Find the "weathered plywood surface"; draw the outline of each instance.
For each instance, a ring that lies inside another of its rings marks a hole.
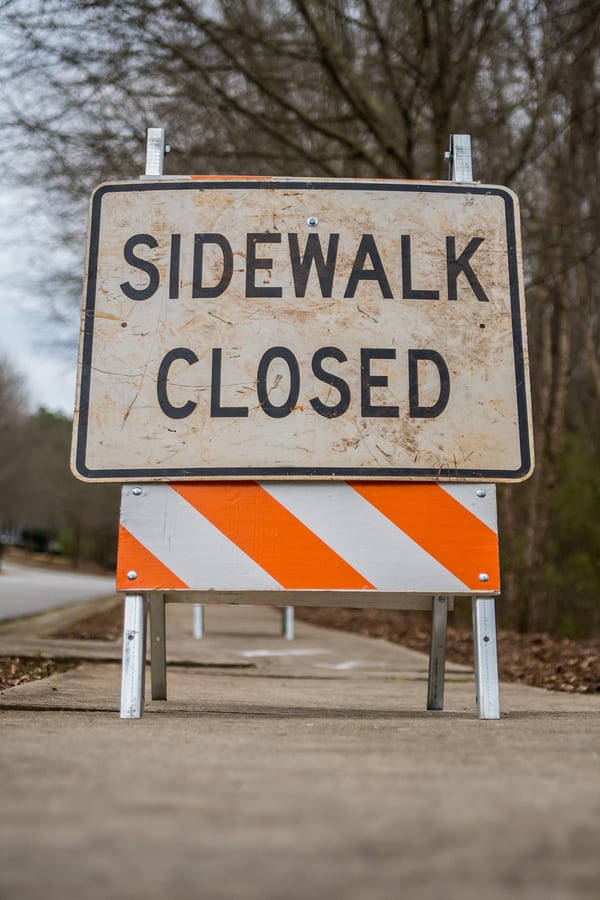
[[[499,481],[524,479],[532,468],[531,427],[517,201],[506,188],[405,182],[167,179],[100,186],[92,198],[74,444],[74,470],[82,478],[109,480],[320,477]]]

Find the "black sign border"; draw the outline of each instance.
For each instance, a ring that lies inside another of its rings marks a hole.
[[[521,324],[521,300],[519,282],[515,212],[512,194],[504,188],[439,182],[330,181],[251,179],[238,178],[232,180],[209,177],[196,179],[129,182],[105,184],[97,188],[91,199],[87,285],[83,317],[80,382],[78,397],[79,417],[74,439],[74,472],[85,480],[128,481],[226,480],[232,478],[238,481],[260,478],[270,479],[297,478],[417,481],[423,479],[442,482],[473,481],[520,481],[528,477],[533,470],[528,409],[524,340]],[[87,440],[91,383],[91,368],[102,201],[106,194],[170,190],[224,190],[290,190],[315,191],[324,190],[409,192],[496,196],[504,200],[507,244],[518,424],[521,464],[516,470],[463,468],[319,467],[217,467],[90,469],[86,464]]]

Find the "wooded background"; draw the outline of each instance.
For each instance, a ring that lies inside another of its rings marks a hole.
[[[100,181],[137,177],[143,172],[146,127],[164,126],[171,148],[167,174],[255,174],[344,177],[447,178],[444,152],[451,133],[472,134],[475,179],[514,188],[521,202],[536,449],[536,474],[526,484],[500,487],[503,601],[499,606],[502,623],[524,630],[551,630],[570,636],[600,634],[600,381],[598,284],[600,280],[600,4],[592,0],[245,0],[69,0],[0,0],[0,26],[7,42],[0,65],[2,124],[11,148],[3,169],[36,184],[52,205],[54,247],[60,237],[64,264],[44,269],[42,288],[55,323],[78,319],[87,198]],[[0,479],[0,523],[20,520],[50,528],[51,513],[33,513],[36,503],[14,491],[24,464],[31,473],[30,442],[14,425],[16,417],[4,400]],[[78,492],[102,494],[103,489],[70,483],[53,515],[64,524],[85,504]],[[41,411],[23,421],[24,435],[38,427],[48,441],[59,425]],[[86,527],[77,517],[66,528],[73,549]],[[0,381],[12,381],[5,365]],[[14,385],[0,395],[14,396]]]

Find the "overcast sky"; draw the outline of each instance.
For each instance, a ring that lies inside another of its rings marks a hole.
[[[65,326],[55,330],[45,311],[45,299],[36,294],[35,281],[43,277],[43,257],[37,250],[40,240],[40,228],[45,227],[35,211],[36,199],[23,187],[4,183],[0,196],[0,353],[22,377],[32,412],[42,405],[49,410],[73,414],[76,379],[76,346],[79,323],[78,311],[73,309],[72,322],[68,320]],[[69,338],[70,348],[66,349],[64,341],[65,329]]]
[[[43,314],[49,302],[35,286],[44,279],[44,256],[39,249],[42,244],[47,255],[50,229],[42,216],[48,200],[38,188],[34,190],[12,173],[34,163],[32,159],[23,163],[22,147],[15,151],[11,134],[3,132],[5,142],[0,149],[0,354],[22,377],[31,412],[42,406],[50,410],[73,414],[76,374],[76,349],[79,324],[77,309],[73,307],[73,319],[63,328],[53,328],[49,316]],[[0,87],[0,122],[10,121],[11,81],[6,79]],[[10,30],[5,27],[0,30],[0,58],[6,61],[10,56]],[[17,102],[22,98],[12,96],[12,101]],[[14,166],[15,153],[19,155]]]

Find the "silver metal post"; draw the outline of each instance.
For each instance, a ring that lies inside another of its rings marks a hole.
[[[432,626],[429,665],[427,710],[444,710],[445,665],[447,628],[447,620],[449,600],[449,596],[433,596],[432,601]]]
[[[495,618],[495,601],[493,597],[472,597],[476,694],[478,714],[481,719],[500,719],[500,711]],[[450,148],[446,156],[449,163],[449,180],[461,182],[473,182],[471,138],[468,134],[452,134],[450,138]]]
[[[459,182],[473,182],[471,142],[471,137],[467,134],[454,134],[450,136],[450,149],[445,155],[446,159],[449,163],[449,180]]]
[[[294,626],[295,622],[294,615],[294,607],[290,606],[282,608],[282,635],[287,640],[294,640]]]
[[[196,603],[193,608],[193,633],[195,639],[202,639],[204,635],[204,605]]]
[[[432,625],[429,664],[427,709],[434,710],[443,710],[444,704],[445,674],[445,665],[447,634],[447,620],[449,601],[448,596],[433,596],[432,601]],[[470,135],[460,134],[451,134],[450,139],[450,149],[445,155],[449,165],[449,179],[458,182],[468,182],[473,180],[472,173],[471,140]]]
[[[165,600],[163,595],[152,593],[149,600],[150,614],[150,638],[151,688],[152,700],[166,700],[167,696],[166,677],[166,639],[165,616]],[[161,128],[148,128],[146,142],[146,154],[145,177],[161,177],[164,172],[164,159],[166,150],[165,141],[165,130]],[[144,616],[144,661],[146,636]],[[143,695],[140,707],[143,707]],[[139,717],[143,713],[140,708]]]
[[[166,150],[165,139],[165,130],[162,128],[148,128],[147,132],[145,177],[161,177],[164,173],[164,159]]]
[[[153,700],[167,700],[166,645],[165,599],[163,594],[153,593],[150,596],[150,644],[151,650],[150,654],[151,668],[151,695]]]
[[[476,696],[479,719],[500,719],[500,711],[495,614],[495,602],[493,597],[473,597],[473,625]]]
[[[125,599],[122,662],[121,697],[120,718],[139,718],[143,715],[144,701],[146,645],[146,624],[147,596],[143,594],[126,594]]]

